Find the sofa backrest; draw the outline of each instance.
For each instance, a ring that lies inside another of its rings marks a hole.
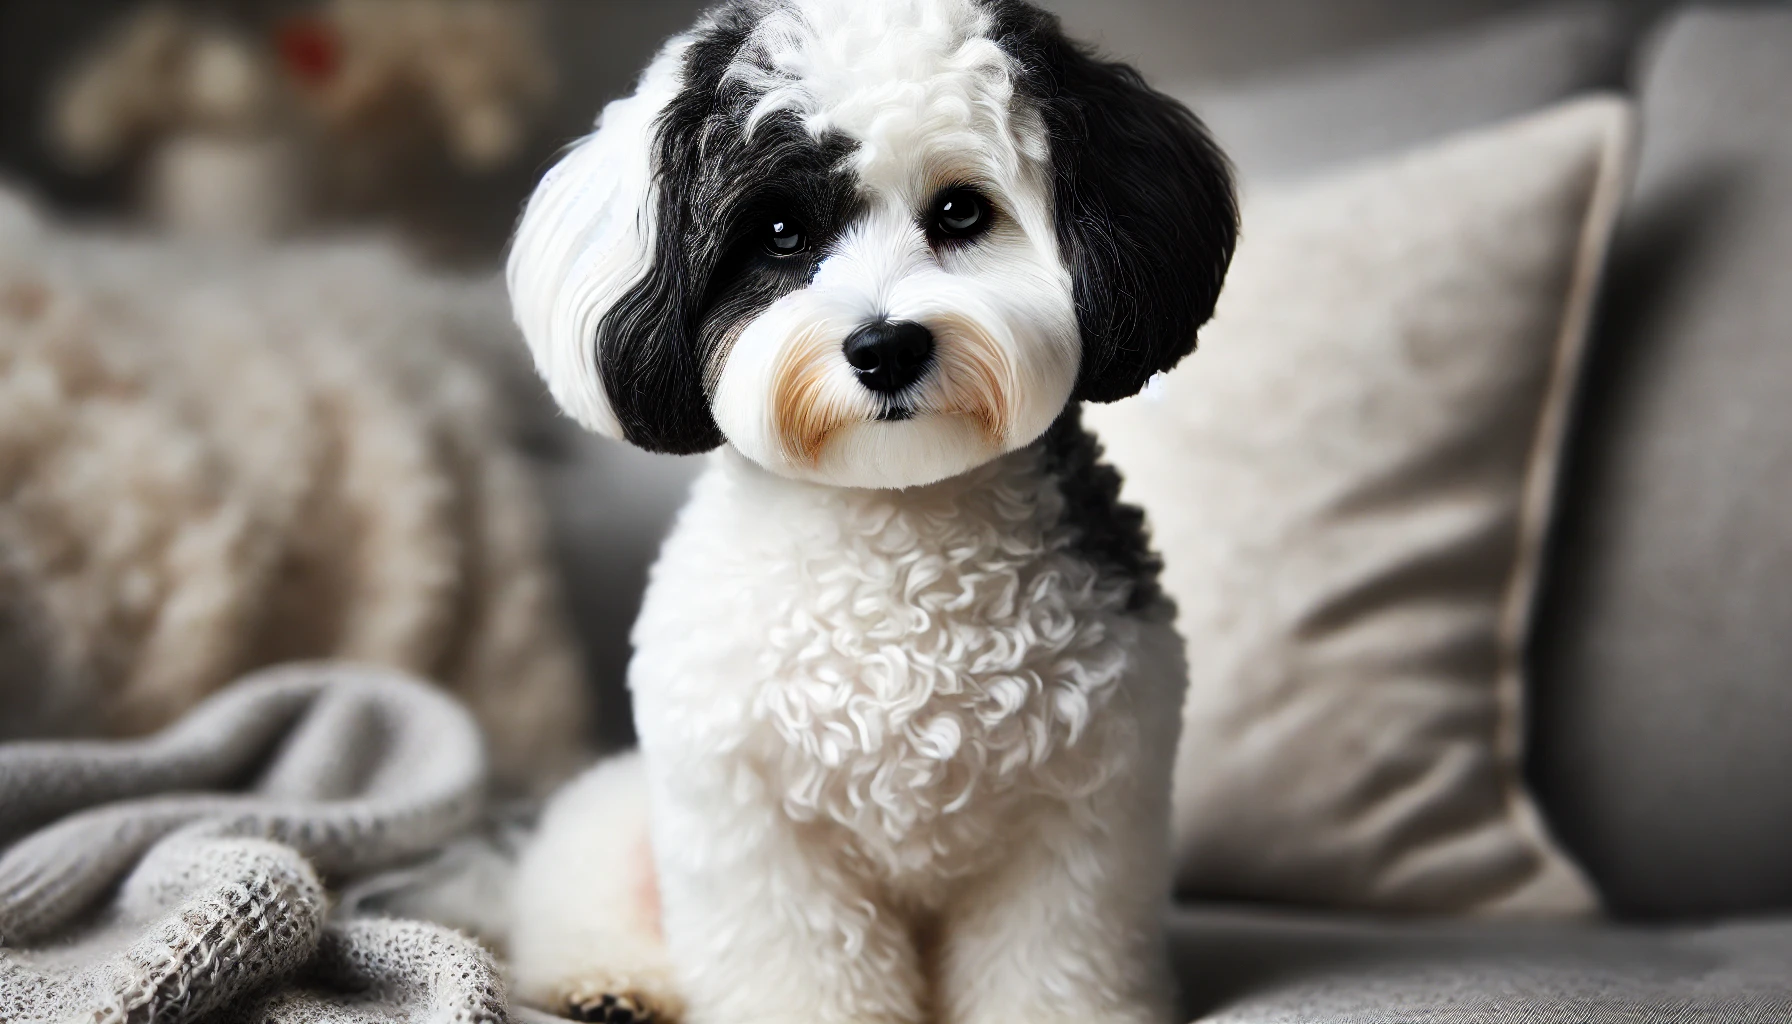
[[[1647,49],[1639,76],[1643,137],[1636,191],[1619,236],[1561,499],[1556,545],[1537,622],[1533,670],[1532,779],[1559,834],[1599,882],[1613,912],[1637,916],[1704,915],[1792,907],[1792,6],[1691,11],[1674,17]]]

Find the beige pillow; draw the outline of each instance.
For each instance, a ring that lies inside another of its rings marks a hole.
[[[1596,96],[1283,191],[1246,196],[1241,244],[1217,314],[1195,355],[1136,399],[1088,412],[1126,478],[1125,496],[1148,510],[1189,650],[1191,681],[1175,798],[1180,890],[1193,897],[1283,900],[1398,912],[1578,913],[1596,908],[1595,892],[1549,836],[1521,777],[1523,650],[1563,432],[1603,256],[1628,179],[1632,116],[1626,100]]]
[[[499,279],[431,278],[379,241],[294,245],[265,250],[86,235],[37,221],[17,199],[0,191],[0,739],[71,732],[126,736],[157,730],[247,670],[291,659],[344,658],[399,667],[435,679],[463,699],[485,727],[496,782],[505,790],[540,790],[586,760],[585,695],[528,466],[512,442],[519,425],[494,372],[526,373]]]

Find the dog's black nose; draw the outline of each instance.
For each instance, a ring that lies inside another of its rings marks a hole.
[[[862,326],[851,333],[844,342],[844,355],[856,371],[860,383],[870,390],[885,394],[899,391],[918,381],[926,371],[934,349],[933,337],[927,328],[916,322],[879,320]]]

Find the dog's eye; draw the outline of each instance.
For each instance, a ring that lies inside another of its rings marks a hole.
[[[935,201],[931,227],[936,235],[949,239],[969,239],[982,233],[990,226],[991,214],[988,204],[977,192],[969,188],[959,187],[948,190]]]
[[[803,252],[807,247],[807,238],[801,227],[794,219],[780,216],[770,220],[765,238],[765,248],[772,255],[781,257],[794,255]]]

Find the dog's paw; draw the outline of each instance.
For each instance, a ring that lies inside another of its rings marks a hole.
[[[675,1024],[673,1018],[655,1007],[653,1003],[641,995],[633,993],[605,994],[569,1001],[562,1014],[570,1019],[598,1024]]]
[[[626,977],[613,977],[602,980],[587,978],[567,994],[558,1008],[562,1016],[595,1024],[678,1024],[683,1014],[683,1004],[675,995],[669,979],[657,971],[633,972]]]

